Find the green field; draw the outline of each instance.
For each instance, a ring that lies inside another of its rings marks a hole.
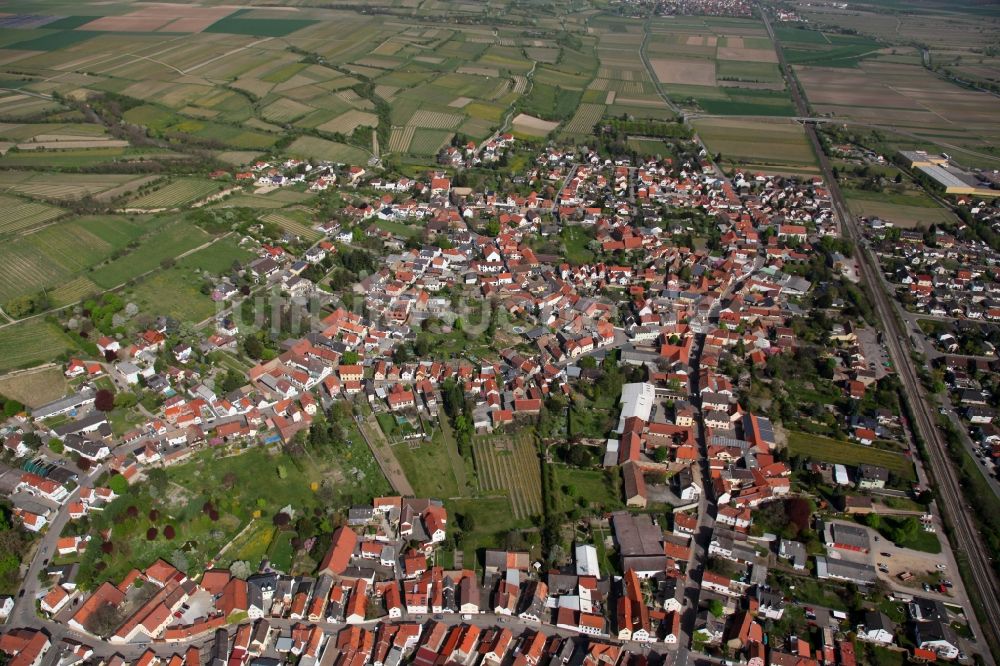
[[[61,286],[89,267],[119,251],[149,230],[148,223],[140,219],[134,220],[121,216],[95,216],[81,218],[52,225],[33,233],[11,239],[0,245],[0,259],[3,263],[5,280],[0,280],[0,303],[18,296],[32,294],[42,289]]]
[[[158,267],[166,259],[171,259],[210,240],[209,236],[199,228],[185,222],[179,221],[165,224],[145,238],[137,249],[94,270],[89,277],[97,284],[105,288],[111,288]]]
[[[131,200],[127,205],[128,208],[151,209],[171,208],[191,203],[205,197],[221,188],[220,184],[214,181],[189,178],[183,178],[171,182],[160,188]]]
[[[55,325],[40,319],[34,319],[29,321],[8,326],[0,330],[0,372],[36,365],[51,360],[55,357],[75,347],[70,339]]]
[[[877,192],[848,188],[843,188],[843,194],[850,208],[855,215],[877,217],[892,222],[897,226],[906,228],[953,222],[955,218],[951,213],[928,196],[919,191],[910,191],[902,193]]]
[[[393,452],[417,496],[423,496],[444,498],[457,496],[463,493],[452,469],[449,450],[441,441],[421,442],[419,446],[413,446],[409,443],[402,443],[393,446]]]
[[[0,158],[0,168],[82,168],[126,161],[160,159],[170,160],[178,158],[180,154],[160,149],[105,147],[84,149],[44,150],[9,152]]]
[[[913,464],[909,459],[900,453],[798,432],[788,432],[788,448],[790,455],[798,455],[819,462],[849,465],[870,464],[884,467],[901,479],[911,481],[916,479]]]
[[[695,120],[692,124],[711,153],[721,153],[723,162],[784,165],[816,165],[816,159],[802,126],[792,122],[775,122],[744,120],[712,119]]]
[[[270,18],[266,19],[238,18],[235,14],[218,21],[206,28],[204,32],[211,33],[219,33],[268,37],[284,37],[292,33],[310,26],[317,22],[306,19],[282,19]]]
[[[178,261],[178,267],[194,269],[215,274],[221,274],[229,271],[235,261],[242,263],[255,256],[252,252],[239,246],[236,238],[229,236],[218,240],[211,245],[187,256]]]
[[[95,31],[67,30],[62,30],[5,46],[12,49],[49,52],[75,45],[103,34]]]
[[[0,235],[11,233],[25,229],[53,220],[66,214],[64,210],[48,205],[26,201],[13,197],[0,195]]]
[[[286,231],[296,235],[309,242],[313,242],[322,237],[322,233],[313,227],[313,222],[311,214],[303,210],[287,209],[279,212],[269,213],[261,218],[261,221],[274,224]]]
[[[800,29],[779,29],[777,35],[780,41],[787,62],[791,65],[812,65],[830,67],[855,67],[858,61],[884,47],[884,45],[870,38],[862,36],[822,33],[817,31]]]
[[[624,508],[624,503],[621,497],[616,493],[614,484],[609,483],[603,470],[580,469],[563,465],[554,466],[555,472],[554,478],[556,487],[560,489],[560,496],[564,509],[568,510],[582,501],[600,514]],[[564,487],[568,487],[571,492],[567,493],[563,492]]]
[[[135,287],[125,292],[126,299],[139,305],[141,311],[148,314],[169,316],[180,321],[199,322],[212,316],[216,310],[216,306],[210,297],[200,292],[202,279],[196,270],[176,267],[160,271],[139,281]]]
[[[360,165],[366,164],[369,158],[368,153],[356,147],[310,136],[298,137],[285,151],[292,156],[342,163]]]
[[[521,112],[547,120],[556,121],[562,121],[567,120],[573,116],[577,109],[582,95],[581,91],[562,88],[542,83],[536,83],[532,88],[530,94],[521,101]]]
[[[138,484],[92,519],[95,530],[114,524],[112,539],[117,547],[111,555],[102,554],[98,538],[84,556],[81,566],[81,582],[85,586],[107,579],[118,581],[133,565],[142,568],[163,556],[177,566],[176,551],[184,546],[188,573],[197,573],[255,518],[255,523],[222,559],[226,564],[233,559],[257,557],[251,564],[256,567],[260,556],[272,549],[285,559],[290,559],[290,546],[281,542],[288,537],[274,537],[272,518],[283,507],[290,506],[300,515],[312,516],[316,507],[325,515],[329,508],[329,497],[339,497],[341,502],[367,501],[390,490],[364,443],[339,451],[310,451],[303,460],[284,453],[273,454],[261,447],[250,448],[241,455],[222,457],[218,451],[206,451],[196,454],[193,460],[168,468],[165,488],[157,489],[157,481]],[[219,519],[213,522],[202,508],[210,500],[219,513]],[[162,531],[167,524],[177,530],[174,540],[164,539]],[[152,541],[145,539],[148,527],[156,527],[161,533]],[[148,519],[148,513],[154,507],[160,514],[155,521]],[[137,517],[128,518],[128,506],[137,506]],[[95,565],[102,560],[107,567],[98,572]]]

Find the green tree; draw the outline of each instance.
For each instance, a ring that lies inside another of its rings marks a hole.
[[[122,495],[126,493],[128,489],[128,483],[124,476],[117,474],[113,474],[108,481],[108,486],[116,495]]]

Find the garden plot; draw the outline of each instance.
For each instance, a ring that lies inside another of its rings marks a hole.
[[[515,519],[521,519],[542,514],[541,479],[538,456],[530,436],[523,431],[516,435],[496,435],[474,440],[473,449],[480,489],[483,492],[503,492],[508,496]]]

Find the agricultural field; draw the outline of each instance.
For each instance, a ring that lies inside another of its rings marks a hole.
[[[794,122],[777,120],[773,121],[717,118],[704,118],[693,121],[693,126],[710,152],[721,154],[722,161],[732,169],[748,163],[755,166],[755,170],[767,171],[768,165],[780,171],[783,167],[816,167],[816,158],[801,125]]]
[[[262,222],[271,223],[276,225],[285,231],[293,234],[309,242],[313,242],[322,237],[322,233],[312,226],[313,222],[311,213],[303,210],[287,209],[280,212],[266,214],[261,218]]]
[[[24,230],[55,219],[65,215],[65,211],[55,207],[27,201],[13,197],[0,195],[0,236]]]
[[[188,268],[199,271],[204,271],[215,275],[229,272],[234,262],[243,263],[256,256],[252,251],[241,246],[235,236],[226,236],[218,239],[209,246],[188,255],[178,261],[177,266],[181,268]]]
[[[514,517],[520,519],[542,515],[541,478],[537,450],[530,430],[523,429],[512,435],[497,434],[474,439],[473,450],[481,493],[503,492],[508,496]]]
[[[197,201],[221,189],[221,184],[208,180],[187,178],[183,178],[171,182],[147,194],[142,195],[128,202],[127,208],[152,210],[173,208]]]
[[[991,112],[996,100],[985,93],[949,80],[949,76],[990,86],[996,77],[996,60],[988,51],[995,43],[998,19],[976,7],[960,3],[949,5],[929,4],[914,12],[884,11],[880,3],[852,4],[850,10],[835,6],[821,7],[799,3],[798,9],[810,24],[776,24],[776,34],[815,114],[880,126],[881,131],[896,132],[886,140],[905,148],[919,141],[949,152],[965,152],[966,161],[996,168],[1000,163],[1000,120]],[[830,28],[822,31],[810,28],[816,25]],[[925,53],[913,45],[920,44]]]
[[[158,268],[164,260],[171,260],[209,241],[209,235],[197,227],[182,221],[169,221],[157,227],[155,231],[144,237],[139,247],[101,266],[90,273],[88,277],[101,287],[108,289],[125,283],[138,276]]]
[[[893,474],[903,480],[916,480],[913,464],[909,459],[900,453],[800,432],[788,432],[788,454],[801,456],[817,462],[825,462],[834,464],[855,465],[865,463],[885,467]]]
[[[852,213],[859,216],[876,217],[892,222],[895,226],[905,228],[925,228],[933,224],[948,223],[954,222],[954,215],[921,192],[908,192],[900,194],[873,192],[862,190],[842,188],[843,194]]]
[[[0,372],[29,367],[50,361],[64,353],[76,349],[72,340],[56,325],[41,319],[32,320],[6,326],[0,330]]]
[[[522,113],[514,117],[512,121],[512,129],[515,134],[530,137],[542,137],[546,136],[557,128],[559,124],[558,122],[548,121]]]
[[[123,291],[124,298],[138,305],[141,312],[156,316],[168,316],[179,321],[199,322],[212,316],[216,311],[216,304],[199,290],[202,280],[199,269],[176,267],[159,271],[138,281],[135,287]]]
[[[120,196],[148,181],[149,177],[120,174],[61,174],[58,179],[53,179],[49,174],[24,171],[0,171],[0,191],[43,200],[68,201],[90,196],[100,200],[105,200]]]
[[[570,121],[564,126],[564,134],[591,135],[594,127],[601,119],[604,115],[605,109],[604,105],[598,104],[590,104],[582,103]]]
[[[56,365],[42,368],[13,373],[0,377],[0,395],[16,400],[29,407],[38,407],[63,397],[67,391],[67,383],[61,368]],[[0,338],[4,334],[0,329]]]
[[[828,67],[854,67],[863,58],[876,53],[883,48],[882,44],[867,37],[826,33],[804,28],[787,28],[779,27],[776,31],[776,37],[781,43],[786,60],[790,65],[812,65]]]
[[[445,146],[449,143],[454,135],[454,133],[443,130],[424,129],[418,128],[414,132],[409,148],[411,154],[423,156],[434,156]]]
[[[814,113],[855,122],[880,126],[884,131],[897,133],[903,142],[923,141],[940,144],[948,152],[968,152],[970,156],[957,158],[982,163],[983,153],[1000,154],[1000,116],[992,112],[996,100],[986,93],[963,88],[936,76],[919,65],[897,63],[878,58],[868,58],[853,67],[796,66],[795,71]]]
[[[287,149],[288,154],[298,157],[338,163],[365,164],[369,158],[369,154],[361,149],[347,144],[330,141],[314,137],[304,136],[295,140]]]
[[[685,17],[683,21],[656,20],[651,26],[651,35],[646,50],[654,74],[665,92],[674,102],[691,110],[720,115],[793,116],[793,107],[777,64],[777,53],[762,23],[756,19],[727,19],[708,17]],[[626,81],[617,85],[616,106],[627,103]],[[615,89],[613,81],[607,89]]]
[[[34,232],[9,239],[0,246],[0,259],[5,267],[5,279],[0,282],[0,304],[16,297],[33,294],[42,289],[61,288],[90,267],[108,258],[148,232],[150,228],[145,221],[114,216],[80,218],[48,226]],[[55,301],[64,302],[65,296],[60,296]]]

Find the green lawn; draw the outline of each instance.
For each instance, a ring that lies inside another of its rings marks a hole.
[[[157,268],[164,259],[171,259],[210,240],[210,236],[199,228],[184,222],[175,222],[166,224],[149,236],[145,237],[137,249],[93,271],[89,276],[98,285],[107,288],[111,288],[150,270]]]
[[[518,520],[513,517],[509,503],[505,497],[498,498],[475,498],[446,500],[445,505],[451,516],[462,515],[470,516],[474,524],[474,529],[463,534],[461,544],[465,559],[464,568],[482,568],[482,550],[490,548],[504,548],[506,538],[511,531],[518,531],[528,540],[533,558],[541,557],[540,547],[536,543],[537,532],[532,532],[533,536],[524,533],[527,529],[535,529],[534,520]]]
[[[424,228],[420,226],[406,224],[385,220],[375,221],[375,225],[379,228],[405,238],[413,238],[421,236],[424,232]]]
[[[452,497],[463,494],[452,468],[448,450],[444,444],[439,441],[425,442],[421,441],[419,447],[411,448],[409,443],[398,444],[393,447],[393,451],[413,489],[417,496],[443,498]]]
[[[564,256],[567,262],[578,265],[590,263],[594,259],[594,254],[588,247],[589,243],[593,240],[582,227],[575,226],[565,226],[560,233],[560,237],[565,247],[565,252]]]
[[[254,256],[252,252],[239,246],[237,238],[231,236],[219,240],[210,246],[185,257],[178,261],[178,267],[197,269],[218,275],[229,272],[234,261],[243,263]]]
[[[210,297],[200,292],[201,278],[197,272],[174,267],[156,273],[141,280],[133,289],[126,292],[127,296],[137,304],[144,313],[156,315],[166,315],[181,321],[198,322],[212,316],[217,307]]]
[[[790,454],[803,456],[818,462],[826,462],[835,464],[856,465],[864,463],[883,466],[900,478],[909,481],[915,480],[914,466],[908,458],[899,453],[799,432],[788,432],[788,446]]]
[[[603,470],[589,470],[559,465],[554,467],[556,487],[563,507],[568,509],[577,504],[578,498],[584,498],[590,506],[603,513],[623,508],[624,504],[614,485],[608,482]],[[573,492],[570,496],[562,491],[563,486],[569,486]]]

